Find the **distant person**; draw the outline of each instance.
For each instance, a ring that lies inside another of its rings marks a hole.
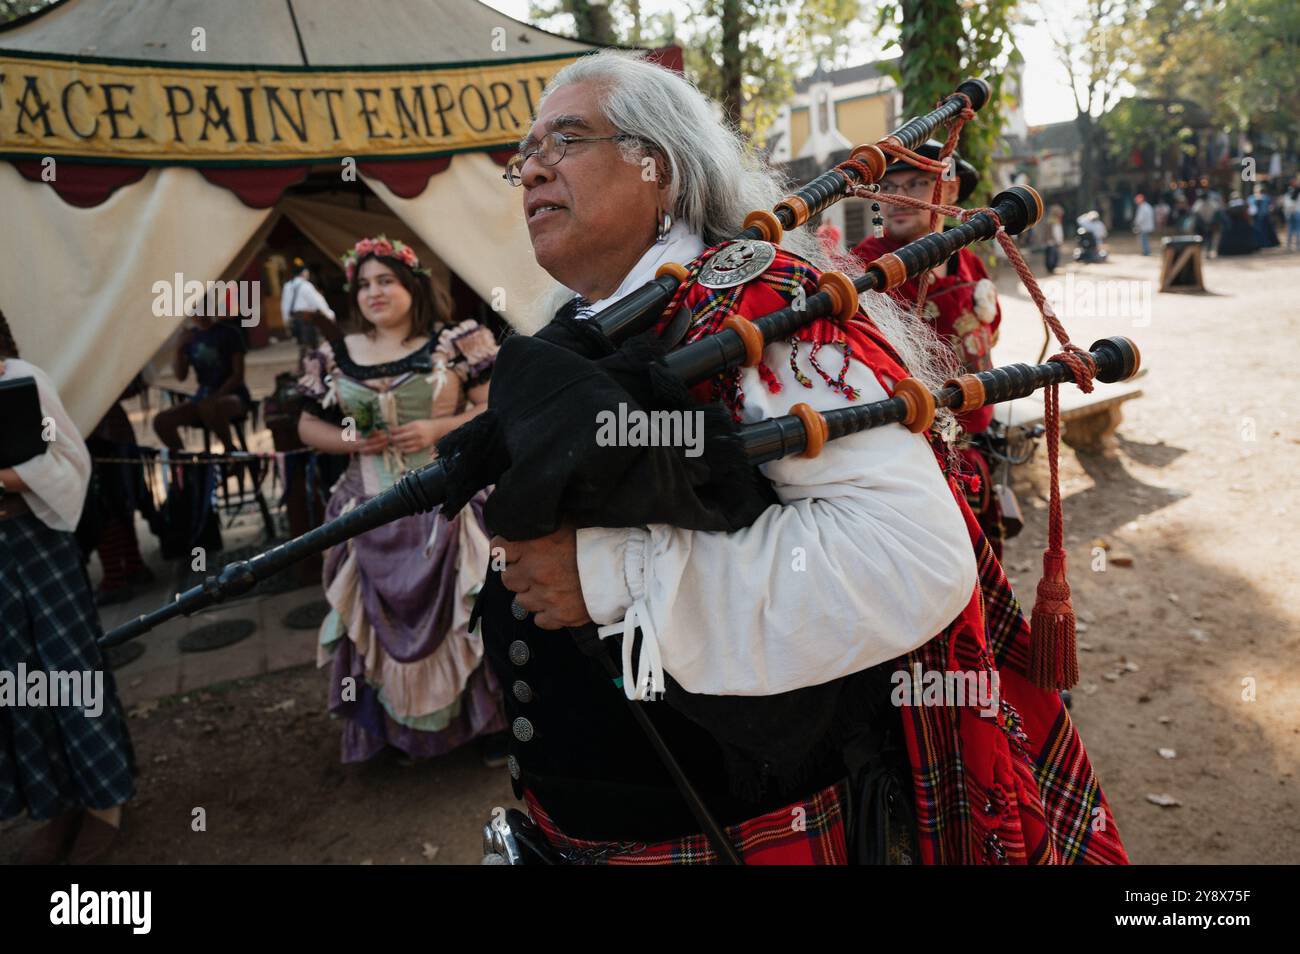
[[[1195,233],[1202,238],[1203,242],[1209,241],[1212,234],[1215,208],[1213,201],[1207,193],[1201,193],[1192,204],[1191,211],[1191,216]]]
[[[1059,263],[1060,250],[1064,243],[1064,232],[1063,228],[1064,210],[1060,205],[1052,205],[1049,211],[1048,220],[1047,237],[1044,250],[1045,254],[1045,266],[1048,274],[1054,274]]]
[[[246,416],[251,408],[251,396],[244,381],[246,348],[238,328],[228,322],[201,315],[190,318],[193,323],[181,336],[173,361],[173,370],[178,381],[185,381],[192,366],[198,382],[198,390],[193,399],[158,413],[152,424],[160,440],[172,451],[182,451],[185,446],[178,429],[183,426],[202,426],[218,437],[227,453],[233,450],[230,423]]]
[[[1258,250],[1255,231],[1251,221],[1250,210],[1245,200],[1237,197],[1228,202],[1225,212],[1226,223],[1217,245],[1217,256],[1227,256],[1249,254]]]
[[[1076,220],[1077,225],[1092,234],[1099,244],[1108,237],[1108,231],[1099,213],[1095,210],[1091,210],[1079,216]]]
[[[1171,209],[1169,203],[1162,197],[1155,205],[1155,217],[1157,230],[1164,230],[1168,225]]]
[[[40,673],[46,680],[47,692],[54,692],[54,673],[80,675],[80,696],[47,698],[43,704],[0,705],[0,821],[24,814],[41,823],[21,855],[25,864],[89,863],[105,858],[118,838],[123,805],[135,795],[135,759],[112,674],[97,645],[101,630],[90,587],[73,532],[80,518],[91,473],[90,455],[49,377],[39,368],[18,358],[18,350],[0,313],[0,380],[34,379],[42,417],[53,422],[53,438],[42,453],[0,471],[0,668],[16,676],[22,666],[28,688]]]
[[[1153,208],[1146,200],[1144,195],[1140,193],[1135,196],[1136,207],[1134,214],[1133,227],[1140,240],[1143,256],[1150,256],[1149,236],[1155,227],[1155,216]]]
[[[135,433],[121,402],[139,394],[145,387],[138,375],[85,439],[92,457],[105,459],[94,466],[95,484],[86,508],[95,508],[100,517],[101,535],[95,548],[103,567],[103,577],[95,598],[98,606],[106,606],[127,601],[136,593],[135,586],[151,583],[155,577],[142,558],[135,527],[136,509],[143,509],[148,517],[153,512],[152,501],[145,485]]]
[[[323,296],[312,282],[312,267],[296,259],[293,276],[283,287],[281,294],[281,310],[283,322],[303,350],[309,350],[318,346],[320,337],[312,319],[315,314],[322,314],[331,320],[335,320],[335,315]]]
[[[1172,214],[1171,220],[1175,229],[1180,232],[1187,232],[1187,220],[1190,213],[1190,204],[1184,190],[1180,188],[1173,191]]]
[[[1207,233],[1203,237],[1206,246],[1217,246],[1218,239],[1227,223],[1225,212],[1226,204],[1222,194],[1217,190],[1212,189],[1207,192],[1210,205],[1209,213],[1210,219]]]
[[[1280,244],[1271,219],[1272,213],[1272,200],[1262,184],[1255,184],[1253,195],[1249,201],[1257,246],[1261,248],[1275,247]]]
[[[1103,244],[1108,235],[1108,231],[1097,210],[1090,210],[1077,217],[1076,247],[1074,251],[1074,260],[1084,263],[1097,263],[1104,262],[1108,256]]]
[[[1282,206],[1287,228],[1286,248],[1288,251],[1295,250],[1300,250],[1300,185],[1293,184],[1284,195],[1282,201]]]

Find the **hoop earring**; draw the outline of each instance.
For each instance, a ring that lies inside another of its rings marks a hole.
[[[664,211],[658,223],[656,235],[656,244],[665,244],[667,241],[667,236],[673,225],[673,218],[669,212]]]

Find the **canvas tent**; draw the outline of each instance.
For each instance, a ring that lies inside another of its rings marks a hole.
[[[513,321],[548,282],[532,260],[515,193],[501,181],[501,167],[528,124],[538,94],[555,71],[596,47],[531,28],[473,0],[61,0],[0,29],[0,303],[26,356],[51,372],[78,427],[89,430],[133,376],[178,327],[178,316],[156,317],[156,282],[224,280],[238,276],[280,214],[287,216],[320,247],[332,250],[353,227],[297,200],[293,189],[311,175],[360,179],[438,260]],[[669,48],[662,59],[680,68],[680,50]]]

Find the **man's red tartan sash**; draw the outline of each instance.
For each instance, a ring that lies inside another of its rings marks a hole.
[[[793,804],[726,828],[728,838],[747,865],[843,865],[847,863],[847,855],[843,805],[846,797],[845,786],[841,784],[827,788]],[[572,838],[561,832],[530,792],[525,791],[525,801],[530,815],[538,824],[550,845],[578,863],[618,865],[718,865],[717,854],[703,833],[650,844],[594,841]]]

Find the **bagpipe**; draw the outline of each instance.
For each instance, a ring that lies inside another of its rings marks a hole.
[[[246,593],[260,581],[297,562],[396,519],[440,508],[451,518],[479,491],[494,486],[483,511],[489,528],[508,539],[533,539],[563,525],[623,527],[665,522],[688,529],[735,530],[751,523],[775,498],[755,465],[797,454],[814,457],[826,442],[888,424],[902,424],[918,434],[930,428],[940,408],[959,412],[1028,395],[1070,379],[1079,360],[1015,365],[961,376],[932,391],[915,378],[905,378],[888,399],[819,412],[798,404],[786,415],[740,426],[720,404],[700,409],[688,389],[759,362],[767,344],[786,340],[816,320],[854,321],[862,292],[888,290],[924,274],[972,243],[1018,233],[1039,221],[1044,205],[1035,190],[1018,185],[996,196],[990,208],[976,212],[951,229],[925,236],[868,265],[857,277],[831,271],[820,274],[817,291],[753,321],[733,316],[715,333],[678,347],[686,325],[680,312],[655,331],[689,274],[683,265],[665,264],[653,280],[586,320],[557,319],[533,336],[509,336],[499,348],[487,410],[438,442],[438,458],[398,479],[391,488],[318,528],[245,561],[237,561],[158,609],[114,628],[99,641],[107,648],[137,637],[166,621]],[[752,212],[735,239],[778,243],[784,231],[797,228],[854,190],[883,177],[887,155],[908,155],[937,129],[984,106],[990,91],[982,80],[966,80],[933,111],[909,121],[876,144],[857,146],[846,160],[789,195],[772,209]],[[597,414],[618,407],[648,410],[692,410],[705,415],[703,455],[688,460],[678,447],[602,446],[595,438]],[[639,705],[630,709],[721,857],[734,863],[738,858]],[[1083,358],[1102,382],[1124,381],[1138,371],[1139,354],[1132,342],[1119,337],[1099,340]],[[584,652],[601,659],[613,679],[622,676],[592,624],[573,632]]]
[[[489,410],[440,442],[438,459],[401,477],[391,488],[328,523],[247,560],[232,563],[153,612],[131,619],[106,634],[99,643],[106,648],[131,640],[173,618],[190,614],[248,592],[259,582],[290,565],[393,520],[442,507],[451,516],[474,492],[499,481],[509,465],[496,448],[485,449],[472,460],[470,442],[457,436],[466,431],[485,432],[505,418],[498,408],[496,381]],[[991,237],[1000,226],[1015,235],[1041,217],[1042,201],[1032,189],[1017,186],[993,200],[997,216],[979,215],[946,232],[926,236],[902,248],[855,279],[831,271],[822,276],[822,291],[808,296],[802,309],[787,307],[750,323],[737,318],[715,335],[662,356],[666,373],[690,386],[755,359],[766,343],[780,339],[817,318],[854,312],[860,292],[890,288],[947,259],[960,248]],[[983,80],[969,79],[933,111],[908,121],[878,143],[852,149],[849,161],[824,172],[781,201],[774,209],[752,212],[735,238],[778,242],[783,230],[796,228],[846,195],[851,188],[879,180],[887,163],[882,147],[910,150],[967,109],[979,109],[988,101],[989,87]],[[593,337],[603,339],[609,351],[651,329],[686,277],[685,267],[667,264],[654,279],[585,321]],[[756,463],[807,448],[806,415],[793,423],[783,418],[742,429],[740,444]],[[906,398],[895,397],[882,409],[853,420],[833,415],[826,423],[826,439],[861,429],[876,414],[881,424],[893,421]],[[514,335],[503,344],[500,359],[512,364],[510,352],[529,339]],[[921,406],[947,407],[952,395],[939,394]],[[1050,361],[1037,372],[1043,382],[1053,373]],[[545,341],[547,328],[533,338]],[[495,376],[499,382],[506,377],[499,369]]]

